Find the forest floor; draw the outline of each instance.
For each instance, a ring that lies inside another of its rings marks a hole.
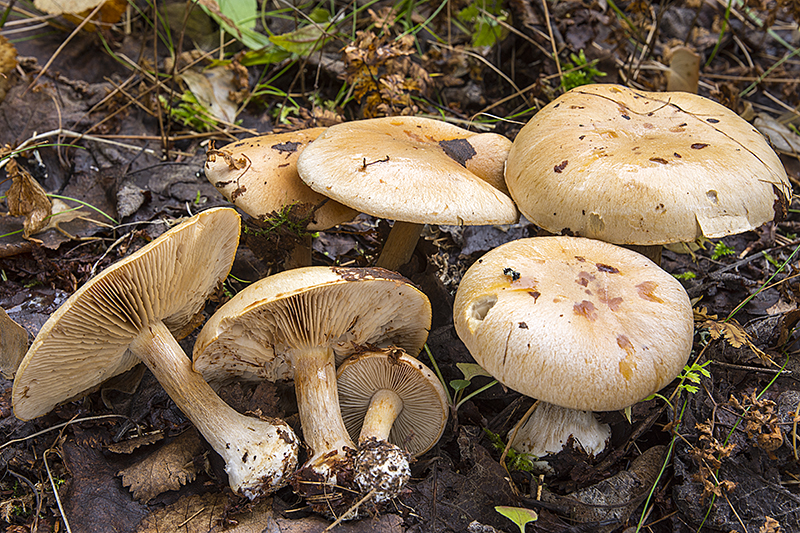
[[[181,218],[211,207],[230,205],[202,173],[207,149],[250,136],[390,115],[409,114],[439,118],[469,129],[499,133],[512,140],[535,112],[570,87],[592,82],[617,83],[648,91],[667,91],[673,57],[686,49],[699,55],[697,91],[753,122],[772,142],[794,186],[800,178],[800,30],[800,3],[790,0],[682,0],[654,3],[635,0],[485,1],[265,3],[241,2],[239,11],[212,1],[177,3],[109,0],[100,12],[104,22],[85,24],[73,2],[28,2],[4,2],[0,64],[2,162],[11,177],[11,158],[57,201],[82,209],[59,215],[59,226],[22,238],[23,217],[0,217],[0,306],[33,338],[52,312],[94,274],[149,242]],[[334,527],[334,531],[423,532],[512,532],[519,528],[494,509],[496,505],[532,509],[539,515],[526,531],[735,531],[756,533],[800,531],[800,470],[796,430],[800,403],[800,341],[794,327],[800,318],[800,203],[793,201],[784,220],[735,236],[709,241],[692,253],[676,247],[664,251],[662,267],[680,280],[695,303],[694,383],[676,380],[657,398],[633,405],[630,423],[620,411],[599,414],[612,428],[611,444],[597,458],[566,450],[551,460],[551,474],[532,473],[524,457],[500,465],[506,434],[534,401],[496,384],[460,405],[437,446],[412,464],[412,478],[404,492],[386,508]],[[29,422],[15,419],[11,403],[13,364],[5,358],[0,379],[0,530],[9,532],[322,531],[332,522],[310,512],[288,487],[253,503],[228,490],[221,462],[148,372],[139,367],[104,384],[96,391]],[[446,383],[464,378],[456,364],[474,362],[452,327],[453,294],[464,271],[487,251],[507,241],[541,233],[525,220],[511,227],[429,227],[402,273],[421,287],[432,302],[434,320],[427,345]],[[367,266],[376,259],[390,223],[362,215],[352,222],[318,234],[313,243],[313,264]],[[263,385],[254,390],[234,384],[220,392],[234,408],[281,416],[297,427],[297,409],[291,387]],[[232,292],[279,269],[292,241],[281,240],[259,257],[242,245],[226,287]],[[464,393],[479,390],[490,378],[475,376]],[[0,337],[6,343],[10,326],[2,325]],[[181,341],[190,354],[194,335]],[[208,316],[221,302],[210,302]]]

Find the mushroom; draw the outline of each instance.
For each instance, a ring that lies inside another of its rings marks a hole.
[[[297,166],[301,178],[314,190],[359,211],[378,217],[396,220],[376,265],[395,271],[410,259],[423,224],[474,225],[511,224],[517,221],[518,213],[511,199],[497,187],[503,187],[503,168],[510,143],[505,137],[490,133],[477,134],[437,120],[415,117],[389,117],[343,123],[330,127],[299,156]]]
[[[518,449],[539,456],[558,452],[571,434],[589,454],[597,455],[604,447],[610,430],[596,421],[592,412],[624,409],[663,388],[679,374],[691,353],[693,334],[693,315],[689,298],[679,282],[645,257],[633,251],[596,240],[565,236],[525,238],[504,244],[485,254],[465,272],[454,301],[454,322],[457,333],[477,362],[500,382],[510,388],[552,405],[538,408],[512,444]]]
[[[339,408],[335,366],[362,346],[397,346],[411,353],[419,353],[425,341],[432,316],[428,298],[401,275],[379,268],[306,267],[282,272],[263,279],[246,288],[219,309],[208,321],[197,338],[194,353],[194,368],[213,384],[231,379],[272,380],[294,379],[299,413],[304,439],[310,449],[307,463],[294,475],[294,489],[320,512],[343,511],[353,502],[353,459],[356,449],[345,427]]]
[[[395,498],[410,476],[408,456],[417,457],[434,446],[443,433],[448,415],[448,403],[445,391],[436,375],[417,359],[394,347],[381,350],[364,352],[353,355],[340,365],[337,375],[339,402],[344,422],[351,437],[358,442],[359,450],[355,464],[355,481],[364,491],[377,487],[375,501],[382,502]],[[383,469],[374,467],[377,463],[386,465]]]
[[[307,227],[310,231],[324,230],[353,219],[357,212],[310,189],[298,176],[296,162],[300,153],[323,132],[326,128],[311,128],[293,132],[258,136],[231,143],[219,149],[211,149],[206,153],[205,173],[207,178],[228,200],[248,214],[256,218],[268,216],[272,213],[281,211],[295,204],[300,204],[312,211],[313,216]],[[286,261],[287,268],[311,265],[311,238],[310,234],[302,238],[303,242]]]
[[[205,211],[179,224],[128,257],[116,263],[90,280],[70,297],[43,325],[20,365],[13,387],[12,396],[15,415],[23,421],[46,414],[58,403],[77,397],[109,378],[131,368],[140,361],[144,362],[176,404],[224,459],[231,489],[252,499],[283,486],[296,465],[298,442],[290,427],[280,420],[263,420],[242,415],[223,402],[197,372],[192,371],[191,362],[172,334],[194,324],[207,298],[224,280],[232,265],[237,247],[240,223],[239,216],[232,208],[218,208]]]
[[[645,92],[616,85],[583,85],[564,94],[540,110],[516,137],[507,160],[506,179],[511,195],[528,220],[551,232],[594,238],[617,244],[637,246],[659,264],[661,245],[740,233],[785,216],[792,190],[781,162],[762,135],[754,127],[722,105],[694,94]]]

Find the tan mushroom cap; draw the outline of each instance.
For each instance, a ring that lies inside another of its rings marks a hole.
[[[362,345],[388,346],[395,345],[411,353],[419,353],[426,339],[431,319],[430,303],[425,295],[400,275],[380,268],[305,267],[282,272],[260,280],[235,296],[210,318],[196,340],[194,352],[194,368],[212,383],[228,381],[232,378],[256,381],[290,379],[294,376],[288,353],[298,348],[330,346],[333,350],[338,364]]]
[[[349,122],[332,126],[301,154],[297,163],[299,175],[312,189],[359,211],[378,217],[420,224],[508,224],[516,222],[519,214],[511,199],[495,187],[503,183],[502,170],[509,147],[508,140],[499,135],[488,133],[477,134],[437,120],[415,117],[388,117]]]
[[[691,352],[693,332],[692,309],[686,292],[676,279],[636,252],[600,241],[573,237],[537,237],[509,242],[487,253],[466,272],[457,291],[454,306],[454,320],[457,333],[477,362],[503,384],[523,394],[566,408],[591,411],[617,410],[630,406],[664,387],[680,373]]]
[[[507,185],[521,212],[531,221],[549,231],[599,239],[619,244],[651,245],[693,241],[701,236],[713,238],[746,231],[784,215],[792,191],[781,161],[755,128],[724,106],[690,93],[657,93],[634,90],[620,86],[599,84],[579,87],[560,96],[537,113],[516,137],[507,161],[506,176]]]
[[[353,219],[357,215],[356,211],[311,190],[299,177],[296,164],[299,154],[327,128],[311,128],[293,132],[258,136],[231,143],[217,150],[209,150],[205,166],[206,177],[232,203],[253,217],[263,216],[297,203],[313,206],[323,205],[315,212],[313,222],[307,227],[311,230],[324,230]]]
[[[389,442],[400,447],[415,457],[424,453],[434,446],[443,433],[448,415],[448,404],[446,394],[437,376],[420,361],[397,349],[390,348],[380,351],[369,351],[352,356],[339,366],[337,377],[341,412],[348,432],[357,443],[368,408],[376,391],[385,390],[394,392],[401,401],[400,412],[392,424],[388,438]]]
[[[203,307],[207,298],[228,275],[237,249],[240,224],[238,214],[231,208],[209,209],[169,230],[144,247],[95,276],[72,295],[44,324],[18,369],[12,392],[15,415],[21,419],[31,419],[47,413],[59,403],[76,397],[108,379],[133,367],[140,360],[127,348],[144,327],[154,321],[162,321],[173,334],[185,327]]]

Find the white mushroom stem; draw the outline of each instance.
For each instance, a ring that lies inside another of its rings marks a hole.
[[[371,400],[365,416],[359,438],[359,444],[370,438],[383,441],[387,441],[393,424],[396,419],[402,411],[403,407],[403,401],[396,392],[386,389],[382,389],[375,392]]]
[[[304,468],[309,468],[326,479],[326,483],[335,484],[338,466],[337,462],[346,460],[349,453],[354,452],[356,447],[350,438],[343,422],[339,405],[334,352],[328,347],[315,347],[296,351],[292,355],[292,362],[294,369],[294,378],[299,414],[305,442],[311,448],[312,453]]]
[[[200,374],[192,370],[191,362],[166,326],[159,320],[143,327],[130,345],[130,350],[145,363],[168,394],[187,417],[198,429],[211,446],[226,462],[226,470],[231,488],[252,499],[277,489],[285,484],[296,466],[298,445],[296,437],[290,427],[282,421],[275,419],[268,421],[242,415],[228,405],[217,395]]]
[[[400,267],[409,261],[414,251],[424,225],[416,223],[398,221],[394,222],[380,255],[376,262],[375,266],[385,268],[389,270],[397,271]]]
[[[599,423],[591,411],[582,411],[560,407],[549,403],[541,402],[539,406],[531,415],[525,424],[513,436],[513,428],[509,436],[512,446],[518,451],[540,457],[560,452],[566,444],[570,436],[574,437],[575,447],[580,446],[587,454],[595,456],[603,451],[610,436],[610,427],[606,424]]]
[[[380,389],[373,394],[368,407],[359,437],[359,453],[356,459],[355,468],[356,472],[355,481],[364,492],[374,490],[373,501],[380,504],[389,501],[397,496],[410,478],[409,454],[387,440],[393,424],[403,409],[403,401],[396,392],[386,389]]]

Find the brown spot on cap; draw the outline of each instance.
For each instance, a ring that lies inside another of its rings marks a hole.
[[[534,298],[534,303],[536,303],[536,301],[541,294],[539,291],[527,291],[530,296]]]
[[[357,281],[375,279],[393,280],[410,285],[415,286],[412,282],[403,276],[393,271],[378,267],[354,268],[356,267],[331,267],[332,271],[346,281]]]
[[[696,150],[702,149],[710,145],[706,143],[695,143],[691,145],[692,150],[693,149],[698,149]]]
[[[561,163],[554,166],[554,172],[559,173],[560,173],[565,169],[568,164],[568,160],[563,160]]]
[[[615,268],[615,267],[600,263],[597,263],[596,266],[598,270],[598,271],[603,272],[614,274],[619,273],[619,269]]]
[[[637,365],[634,359],[635,353],[635,348],[627,336],[621,334],[617,336],[617,345],[626,352],[626,357],[619,362],[619,369],[625,379],[629,381]]]
[[[668,164],[668,161],[663,158],[657,157],[651,157],[649,160],[653,162],[659,163],[662,164]]]
[[[297,151],[297,148],[303,144],[300,142],[290,142],[292,141],[284,143],[276,144],[271,146],[272,149],[277,151],[281,154],[286,153],[291,153]]]
[[[521,329],[528,329],[528,325],[524,322],[519,322],[518,324],[518,328]]]
[[[597,318],[597,311],[593,303],[587,300],[583,300],[581,303],[574,303],[573,310],[576,315],[580,315],[591,321],[595,321]]]
[[[652,281],[646,281],[636,285],[639,296],[643,299],[654,302],[659,303],[664,303],[664,300],[654,294],[654,292],[658,285]]]
[[[465,139],[460,138],[456,139],[439,141],[439,146],[444,150],[445,154],[465,168],[466,166],[466,162],[477,154],[475,148]]]
[[[587,272],[581,271],[578,276],[575,282],[584,287],[587,287],[589,283],[595,279],[595,277]]]
[[[598,296],[599,301],[607,305],[611,311],[616,312],[623,301],[623,297],[613,297],[609,298],[606,291]]]

